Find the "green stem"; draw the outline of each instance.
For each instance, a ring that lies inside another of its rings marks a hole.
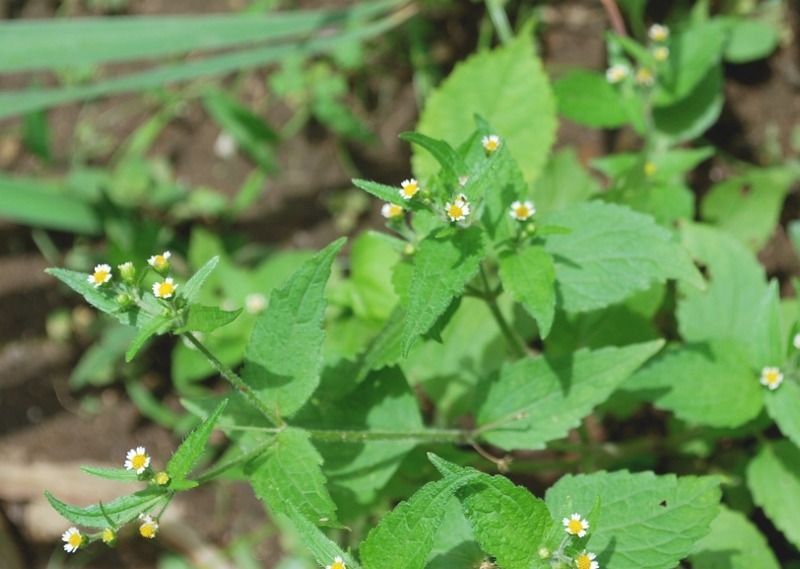
[[[404,431],[382,430],[341,430],[305,429],[311,439],[328,442],[357,443],[367,441],[400,441],[423,442],[442,442],[463,443],[469,441],[470,433],[456,429],[428,429]],[[235,426],[227,429],[241,431],[256,431],[264,433],[276,434],[280,432],[282,428],[274,428]]]
[[[497,32],[499,39],[503,44],[507,44],[511,42],[513,38],[513,34],[505,11],[503,8],[501,0],[486,0],[486,5],[488,13]]]
[[[245,400],[255,409],[261,413],[272,425],[281,426],[285,424],[276,411],[267,407],[234,371],[219,360],[191,333],[187,332],[182,335],[205,356],[209,362],[218,372],[225,379],[244,396]]]
[[[207,482],[215,478],[227,470],[241,464],[246,463],[264,453],[275,441],[277,437],[273,437],[262,443],[252,449],[225,463],[214,467],[195,479],[199,484]],[[281,429],[274,429],[278,433]]]
[[[518,358],[522,358],[526,356],[526,351],[521,340],[511,328],[502,313],[496,301],[496,297],[497,293],[492,291],[489,281],[482,264],[480,266],[480,274],[485,291],[483,297],[490,311],[514,355]]]

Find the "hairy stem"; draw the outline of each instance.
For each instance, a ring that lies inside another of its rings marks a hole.
[[[483,297],[490,311],[514,355],[518,358],[522,358],[526,356],[526,350],[521,340],[511,328],[502,313],[496,301],[496,293],[492,291],[486,273],[482,264],[480,266],[480,274],[484,289]]]
[[[309,429],[305,429],[311,439],[329,442],[356,443],[367,441],[395,441],[464,443],[468,441],[471,433],[456,429],[428,429],[401,431],[385,430]],[[273,428],[238,426],[229,428],[233,430],[254,431],[278,434],[283,428]]]

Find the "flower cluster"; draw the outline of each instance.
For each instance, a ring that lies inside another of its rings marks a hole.
[[[163,253],[151,256],[148,260],[148,265],[164,280],[156,281],[152,286],[153,295],[157,298],[168,299],[173,297],[179,285],[175,283],[173,278],[165,276],[170,272],[170,260],[171,254],[168,250]],[[94,272],[87,276],[87,281],[96,288],[103,286],[112,281],[113,275],[112,268],[107,264],[99,264],[94,267]],[[134,287],[137,281],[137,272],[132,262],[128,261],[117,266],[122,282],[129,287]],[[129,298],[126,294],[122,294],[124,298]],[[131,291],[126,289],[125,293]]]
[[[606,70],[606,80],[612,84],[622,83],[631,75],[635,84],[642,88],[650,88],[656,83],[656,69],[669,58],[670,50],[665,44],[669,38],[669,30],[665,25],[655,23],[649,28],[647,34],[649,42],[649,50],[650,60],[640,61],[634,73],[627,63],[615,63]]]
[[[536,552],[541,559],[547,559],[552,558],[561,566],[565,564],[572,566],[578,569],[599,569],[599,563],[595,560],[596,556],[593,552],[588,552],[584,549],[577,555],[566,553],[565,548],[573,538],[584,538],[587,534],[590,526],[589,522],[578,513],[573,513],[571,516],[563,518],[562,522],[566,533],[568,534],[555,552],[551,552],[548,548],[541,548]]]

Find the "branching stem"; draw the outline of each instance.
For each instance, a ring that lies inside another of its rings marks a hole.
[[[480,268],[480,275],[484,289],[484,293],[482,296],[499,327],[511,350],[517,358],[522,358],[526,356],[526,351],[521,340],[511,328],[501,311],[497,303],[496,298],[498,293],[492,289],[483,266],[481,263]]]

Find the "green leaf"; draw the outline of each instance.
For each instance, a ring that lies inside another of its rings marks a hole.
[[[527,246],[514,251],[504,251],[499,256],[499,274],[504,287],[536,320],[539,327],[541,338],[545,338],[549,333],[554,319],[556,297],[555,292],[555,274],[553,260],[541,247],[533,246]]]
[[[464,569],[464,567],[478,567],[485,559],[486,555],[476,541],[472,531],[464,516],[460,502],[455,498],[451,498],[444,515],[442,523],[437,532],[434,546],[430,554],[426,569]]]
[[[724,58],[731,63],[744,63],[764,58],[771,54],[779,44],[778,28],[765,22],[757,20],[735,20],[730,27],[728,38],[724,52]]]
[[[587,201],[591,196],[599,191],[599,184],[586,170],[582,164],[574,148],[568,147],[553,154],[546,164],[541,176],[533,185],[533,196],[538,216],[541,216],[571,205]],[[507,216],[507,211],[502,212]]]
[[[555,358],[541,357],[520,360],[504,367],[497,380],[489,384],[486,394],[477,400],[481,401],[477,414],[478,431],[484,440],[505,449],[542,449],[547,442],[564,436],[598,405],[607,399],[614,390],[632,373],[664,345],[661,340],[619,348],[605,348],[594,351],[582,350],[569,355]]]
[[[139,309],[133,309],[126,311],[122,311],[120,306],[116,299],[118,293],[108,286],[103,286],[96,288],[86,280],[90,274],[59,268],[48,268],[45,272],[57,278],[83,297],[88,303],[101,311],[113,316],[124,324],[135,325]]]
[[[784,435],[800,449],[800,412],[798,412],[798,402],[800,402],[800,384],[790,380],[782,383],[776,390],[765,393],[765,403],[768,414],[776,423]]]
[[[407,200],[402,197],[400,193],[400,186],[391,186],[371,181],[358,179],[353,179],[352,182],[356,186],[386,202],[395,204],[412,211],[425,209],[424,205],[418,201],[413,199]]]
[[[794,180],[794,175],[786,168],[759,168],[715,184],[705,196],[701,204],[701,214],[702,218],[726,231],[754,252],[761,250],[772,235],[779,220],[785,198]]]
[[[555,259],[555,270],[560,304],[568,312],[581,312],[600,308],[623,300],[634,293],[648,288],[655,282],[663,282],[667,279],[678,279],[694,286],[704,285],[701,276],[682,247],[672,242],[669,231],[656,225],[651,217],[636,213],[625,207],[597,202],[576,205],[556,212],[545,218],[546,223],[571,229],[569,234],[547,236],[544,250]]]
[[[87,235],[99,235],[102,231],[102,223],[96,210],[82,199],[71,196],[60,187],[47,184],[40,179],[7,176],[0,174],[0,218],[7,219],[26,225]]]
[[[109,528],[109,522],[118,527],[135,520],[141,512],[155,511],[164,506],[168,503],[170,496],[164,489],[150,487],[135,493],[120,497],[106,504],[95,504],[85,507],[72,506],[60,501],[46,490],[45,495],[53,508],[66,519],[78,525],[94,528]]]
[[[690,558],[693,569],[751,569],[757,567],[761,569],[781,569],[764,536],[759,532],[758,528],[741,513],[722,506],[718,515],[711,524],[711,532],[698,541]]]
[[[189,303],[194,303],[198,298],[201,290],[206,281],[217,265],[220,259],[220,256],[214,256],[205,263],[185,284],[182,288],[181,295]]]
[[[344,551],[321,531],[318,526],[297,510],[292,503],[287,503],[285,514],[298,532],[304,544],[309,550],[318,564],[324,567],[331,565],[336,557],[341,557],[348,568],[361,569],[361,565],[348,553]]]
[[[597,128],[614,128],[622,126],[628,122],[628,113],[619,92],[607,80],[603,74],[588,70],[580,69],[569,73],[554,82],[553,89],[556,99],[559,113],[576,123]]]
[[[80,469],[89,474],[101,478],[122,482],[138,482],[139,478],[138,474],[132,470],[112,468],[87,466],[81,466]]]
[[[188,435],[167,463],[166,471],[172,479],[179,480],[184,479],[191,471],[197,461],[206,450],[206,446],[220,416],[228,401],[224,398],[218,405],[214,411],[197,427]]]
[[[321,360],[321,348],[324,337],[322,326],[326,303],[324,292],[334,259],[346,240],[341,238],[329,245],[301,266],[284,285],[272,292],[267,309],[258,316],[246,349],[242,376],[267,406],[276,410],[278,414],[285,417],[290,416],[303,406],[318,385]]]
[[[428,483],[420,489],[406,502],[402,502],[382,518],[379,524],[370,531],[366,539],[360,544],[361,558],[365,567],[369,569],[423,569],[427,558],[433,547],[435,535],[441,524],[448,502],[457,490],[478,476],[479,472],[466,470],[437,481]]]
[[[125,354],[125,361],[130,362],[141,349],[150,337],[157,334],[162,334],[170,328],[173,322],[173,316],[169,314],[162,314],[151,317],[138,325],[140,326]]]
[[[188,309],[185,324],[179,328],[174,333],[195,332],[209,333],[232,322],[242,313],[243,309],[239,309],[232,311],[226,311],[214,306],[207,306],[199,304],[192,304]]]
[[[599,518],[589,529],[589,537],[586,549],[597,553],[601,567],[612,567],[616,569],[672,569],[693,551],[695,543],[709,533],[709,526],[717,515],[720,497],[719,480],[715,477],[677,477],[673,475],[657,476],[650,472],[632,474],[625,470],[611,473],[602,472],[586,475],[566,475],[547,491],[545,501],[555,519],[561,519],[576,512],[586,516],[599,497],[602,504]]]
[[[444,141],[432,138],[417,132],[406,132],[400,134],[399,137],[404,140],[415,144],[428,151],[431,155],[439,164],[443,170],[445,179],[452,182],[457,182],[460,176],[464,176],[468,173],[468,169],[463,159],[455,150],[451,145]]]
[[[752,459],[747,468],[747,485],[752,493],[754,502],[761,507],[772,522],[794,546],[800,548],[800,526],[797,522],[797,514],[800,509],[800,449],[788,441],[780,441],[763,444],[756,457]]]
[[[320,468],[323,462],[322,458],[310,441],[308,432],[298,428],[287,428],[279,433],[269,455],[257,465],[250,475],[250,483],[257,497],[270,506],[271,510],[289,515],[292,511],[286,505],[290,504],[295,511],[317,525],[329,527],[342,527],[337,518],[336,507],[326,487],[326,479]]]
[[[624,385],[625,389],[652,394],[650,398],[657,408],[673,411],[677,417],[689,422],[716,427],[735,427],[743,425],[758,416],[763,407],[762,387],[748,360],[746,347],[733,340],[716,340],[708,343],[686,344],[664,352],[631,377]]]
[[[691,92],[676,102],[668,106],[657,107],[653,109],[653,117],[658,134],[668,140],[672,145],[699,137],[716,122],[721,113],[725,99],[723,89],[723,74],[721,66],[717,65],[708,71],[704,77],[694,88]]]
[[[478,114],[492,126],[520,165],[525,178],[529,182],[537,177],[553,144],[557,125],[554,98],[539,59],[533,52],[529,34],[522,33],[511,42],[494,50],[478,53],[458,65],[452,73],[428,98],[417,127],[418,132],[441,138],[455,147],[472,134],[473,115]],[[437,172],[437,162],[428,154],[412,147],[412,163],[417,179],[426,180]]]
[[[434,234],[427,237],[420,243],[418,251],[415,255],[403,335],[403,354],[407,355],[417,338],[429,331],[436,321],[447,309],[453,299],[462,293],[464,286],[477,271],[485,253],[485,246],[482,232],[477,226],[456,230],[451,236],[443,237]]]

